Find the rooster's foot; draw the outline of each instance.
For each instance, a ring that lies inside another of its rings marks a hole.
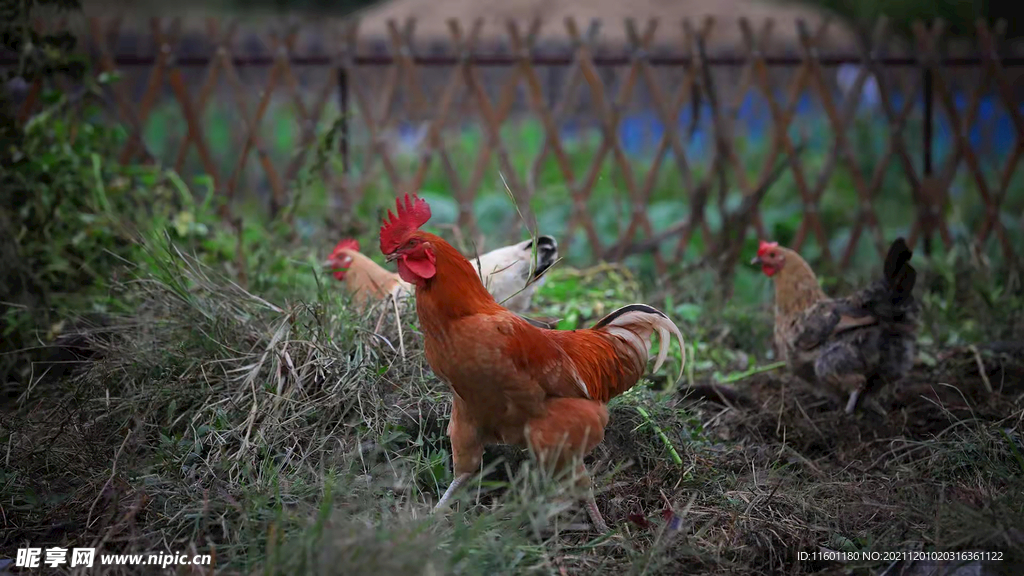
[[[598,508],[596,501],[592,492],[587,496],[586,508],[593,524],[593,528],[600,533],[608,533],[610,530],[608,526],[605,522]]]
[[[456,476],[456,477],[431,512],[436,513],[445,511],[448,507],[455,491],[459,489],[472,475],[471,473],[464,473]]]

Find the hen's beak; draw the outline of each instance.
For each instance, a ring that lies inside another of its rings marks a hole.
[[[760,256],[756,256],[751,260],[750,264],[753,265],[759,265],[763,264],[762,260],[761,260]]]

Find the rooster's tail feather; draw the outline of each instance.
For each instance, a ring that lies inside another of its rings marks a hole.
[[[652,335],[656,332],[660,340],[659,352],[653,371],[658,370],[666,359],[673,334],[679,341],[682,352],[679,377],[681,377],[686,361],[686,350],[683,335],[677,326],[662,312],[648,305],[642,304],[630,304],[611,312],[594,325],[593,329],[602,331],[619,336],[631,345],[644,364],[648,361]]]

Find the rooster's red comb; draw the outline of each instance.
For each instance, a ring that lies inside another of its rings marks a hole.
[[[769,242],[761,240],[759,245],[758,252],[757,251],[758,256],[762,256],[766,254],[770,250],[778,247],[778,242]]]
[[[391,254],[401,246],[408,234],[416,230],[430,219],[431,215],[430,207],[425,200],[418,198],[416,194],[406,194],[403,198],[396,199],[397,217],[389,210],[380,231],[380,246],[383,254]]]
[[[340,241],[334,248],[329,257],[331,259],[337,257],[341,250],[345,250],[360,251],[360,246],[358,240],[351,238],[347,238]]]

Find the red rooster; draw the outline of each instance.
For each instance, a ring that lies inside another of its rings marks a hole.
[[[646,370],[652,335],[657,331],[661,344],[654,370],[664,363],[673,334],[684,345],[680,330],[664,313],[644,304],[630,304],[609,314],[589,329],[561,331],[538,328],[500,305],[484,287],[468,260],[444,239],[419,229],[432,215],[426,201],[409,195],[397,202],[397,215],[390,212],[380,232],[380,246],[388,261],[397,261],[400,277],[416,287],[416,308],[425,342],[425,355],[432,369],[453,391],[453,407],[448,432],[452,445],[455,478],[434,509],[446,508],[454,492],[480,468],[484,446],[498,443],[525,446],[544,464],[558,470],[589,453],[601,442],[609,417],[606,402],[634,386]],[[576,469],[579,485],[587,491],[587,509],[595,528],[603,532],[608,529],[598,509],[582,459]]]

